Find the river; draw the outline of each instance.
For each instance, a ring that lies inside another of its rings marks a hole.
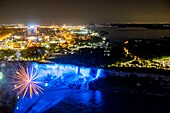
[[[48,113],[168,113],[170,112],[169,101],[170,103],[170,98],[153,96],[145,95],[125,94],[121,94],[106,92],[97,91],[89,90],[83,90],[67,89],[49,90],[44,93],[44,94],[34,98],[34,99],[27,98],[21,99],[19,99],[18,103],[15,110],[15,113],[22,113],[26,112],[31,113],[43,113],[41,112]]]
[[[161,36],[170,36],[170,29],[153,29],[139,28],[131,27],[123,28],[107,27],[109,28],[105,27],[107,28],[103,27],[95,27],[91,28],[88,29],[97,30],[107,31],[108,33],[108,34],[104,36],[112,41],[121,41],[127,39],[135,39],[133,38],[142,39],[160,39]]]

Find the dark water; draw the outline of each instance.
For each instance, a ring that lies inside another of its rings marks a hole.
[[[15,110],[15,113],[21,113],[25,112],[32,113],[84,113],[170,113],[170,108],[169,106],[170,98],[166,97],[162,97],[145,95],[125,94],[121,94],[106,92],[87,90],[66,89],[59,89],[57,90],[49,90],[47,91],[43,94],[38,97],[31,99],[25,98],[27,99],[20,99],[17,105],[18,109]]]
[[[102,28],[98,27],[93,27],[95,28],[91,28],[89,29],[96,30],[101,30],[106,31],[109,33],[104,37],[106,37],[112,41],[120,41],[126,39],[132,39],[136,38],[141,39],[160,39],[161,36],[170,36],[170,30],[168,29],[153,29],[137,28],[129,28],[131,27],[127,28],[115,28],[113,27],[109,28],[111,27],[107,28],[101,27]]]

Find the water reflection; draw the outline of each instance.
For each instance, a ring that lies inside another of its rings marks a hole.
[[[61,111],[64,112],[70,112],[75,110],[75,107],[83,107],[80,109],[85,110],[85,108],[88,108],[88,110],[99,107],[99,106],[102,102],[102,93],[99,91],[81,90],[76,90],[68,89],[62,88],[64,89],[55,89],[46,91],[44,94],[38,97],[34,96],[31,100],[29,97],[27,97],[23,99],[20,98],[14,112],[17,113],[29,112],[30,113],[41,113],[46,111],[56,112],[56,107],[57,109],[57,111],[69,106],[71,108],[67,109]]]
[[[119,94],[96,91],[86,90],[80,90],[61,88],[62,89],[50,90],[49,90],[44,93],[45,94],[38,97],[33,97],[33,99],[28,98],[20,99],[19,100],[17,106],[15,110],[15,113],[25,113],[23,112],[32,113],[83,113],[169,113],[170,109],[168,105],[169,105],[170,98],[161,97],[153,96],[140,95],[130,94]]]

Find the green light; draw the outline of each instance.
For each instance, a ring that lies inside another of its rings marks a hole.
[[[0,80],[4,79],[3,78],[3,74],[4,73],[0,72]]]

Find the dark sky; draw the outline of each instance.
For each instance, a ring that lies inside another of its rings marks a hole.
[[[13,23],[36,24],[52,24],[53,22],[57,24],[78,24],[95,23],[118,22],[170,22],[170,0],[0,0],[0,24],[5,23]]]

